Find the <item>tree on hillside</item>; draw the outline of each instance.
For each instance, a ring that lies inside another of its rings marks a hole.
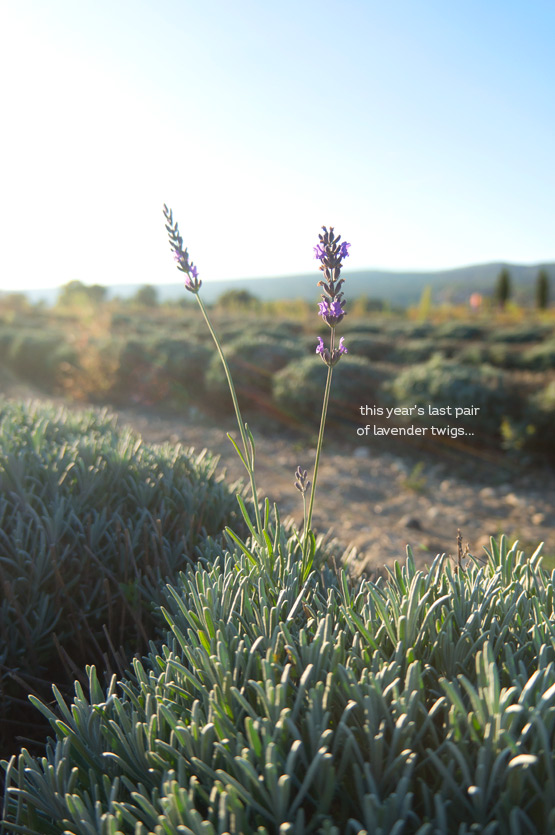
[[[96,284],[92,285],[86,285],[78,280],[72,280],[61,287],[58,295],[57,304],[62,307],[81,307],[87,305],[91,305],[96,306],[106,300],[107,288],[101,285]]]
[[[231,289],[221,294],[217,301],[217,306],[228,309],[256,309],[259,304],[259,299],[247,290]]]
[[[418,316],[420,320],[427,320],[430,315],[432,308],[432,290],[431,285],[428,284],[423,288],[418,307]]]
[[[511,286],[511,278],[509,270],[507,268],[503,268],[498,275],[495,290],[495,299],[500,308],[504,309],[506,304],[510,297],[512,289]]]
[[[367,295],[362,295],[357,297],[351,302],[350,307],[351,312],[354,317],[363,317],[369,313],[382,312],[385,307],[385,302],[381,299],[371,297]]]
[[[86,287],[87,296],[90,302],[95,305],[98,305],[106,301],[107,295],[107,287],[98,284],[94,284]]]
[[[548,307],[549,301],[549,276],[546,270],[542,268],[539,270],[536,281],[536,307],[540,310],[544,310]]]
[[[153,285],[146,284],[139,288],[131,299],[132,302],[142,307],[156,307],[159,302],[157,289]]]
[[[9,293],[0,293],[0,310],[5,311],[9,311],[15,313],[21,313],[25,311],[28,311],[31,306],[27,297],[24,293],[16,292],[11,292]]]

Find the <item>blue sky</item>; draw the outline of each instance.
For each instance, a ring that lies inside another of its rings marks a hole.
[[[496,260],[532,263],[555,260],[555,231],[553,221],[555,122],[555,3],[530,1],[448,3],[427,0],[315,2],[283,0],[279,3],[213,0],[4,0],[0,9],[0,70],[3,76],[0,205],[0,290],[55,286],[76,278],[87,283],[165,283],[180,280],[163,231],[162,203],[172,206],[186,243],[203,279],[286,274],[315,270],[312,250],[321,224],[333,225],[352,245],[349,266],[394,269],[438,269]]]

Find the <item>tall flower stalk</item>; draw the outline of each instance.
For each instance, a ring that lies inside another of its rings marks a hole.
[[[341,237],[335,235],[333,227],[323,227],[323,234],[319,234],[319,242],[314,251],[324,277],[317,283],[322,289],[321,300],[318,305],[318,313],[330,329],[329,347],[325,347],[323,338],[319,336],[316,351],[328,368],[320,424],[312,483],[308,479],[307,471],[297,467],[295,485],[302,495],[304,516],[302,539],[297,536],[303,564],[302,576],[305,580],[311,568],[316,548],[316,539],[311,528],[319,466],[331,388],[333,368],[347,351],[342,337],[336,346],[335,328],[345,316],[343,293],[341,289],[344,281],[340,276],[343,261],[349,254],[350,243],[341,242]],[[249,475],[255,514],[255,529],[240,497],[239,502],[246,522],[263,553],[267,545],[270,555],[274,552],[261,517],[254,472],[255,456],[255,446],[252,434],[247,424],[243,421],[231,373],[219,339],[213,327],[199,292],[202,284],[198,276],[198,270],[189,257],[171,210],[164,204],[164,214],[171,247],[179,270],[185,274],[185,288],[195,296],[218,353],[228,382],[242,442],[242,451],[229,433],[229,438]],[[254,557],[233,532],[228,532],[253,561]],[[269,505],[266,499],[265,521],[268,519]],[[310,493],[307,505],[307,495],[310,487]]]
[[[232,399],[242,443],[242,452],[232,437],[228,434],[229,438],[248,473],[250,480],[256,524],[256,531],[251,530],[261,544],[263,541],[263,528],[254,473],[255,453],[254,439],[248,425],[243,421],[231,373],[219,339],[213,327],[199,292],[203,282],[198,278],[198,270],[189,257],[188,250],[183,248],[183,240],[179,232],[178,223],[173,221],[172,211],[164,204],[164,215],[166,219],[166,227],[178,269],[185,274],[185,288],[195,296],[204,319],[214,342],[224,369]],[[246,517],[246,511],[242,505],[243,512]]]
[[[343,293],[341,289],[345,279],[340,278],[342,262],[349,254],[350,243],[341,242],[341,236],[335,236],[333,226],[328,230],[324,225],[323,234],[319,234],[319,244],[314,248],[315,256],[320,262],[320,269],[325,275],[317,284],[323,289],[318,313],[330,328],[330,341],[329,348],[325,347],[323,338],[319,336],[316,352],[328,367],[323,402],[310,497],[307,512],[305,497],[305,518],[303,534],[303,557],[306,561],[310,544],[314,539],[311,528],[319,465],[322,448],[334,367],[347,350],[342,336],[336,348],[335,329],[345,316]]]

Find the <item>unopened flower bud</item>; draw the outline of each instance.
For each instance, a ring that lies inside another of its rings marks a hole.
[[[295,482],[295,486],[302,494],[306,493],[310,486],[311,482],[307,480],[307,470],[303,470],[300,466],[298,466],[295,475],[296,480]]]

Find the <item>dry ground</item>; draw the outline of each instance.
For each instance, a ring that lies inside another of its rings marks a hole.
[[[330,530],[344,548],[355,545],[356,553],[351,556],[357,573],[382,567],[404,557],[407,543],[411,546],[419,564],[429,563],[438,552],[456,554],[457,529],[461,528],[464,543],[469,543],[471,553],[481,554],[490,537],[503,532],[529,550],[544,540],[546,555],[555,556],[555,475],[551,472],[511,473],[478,458],[465,461],[464,475],[457,475],[454,462],[430,454],[384,451],[365,442],[326,440],[321,460],[314,519],[319,532]],[[303,438],[290,433],[265,435],[255,432],[257,484],[262,495],[278,503],[282,516],[292,515],[299,524],[302,520],[301,496],[294,487],[294,471],[299,464],[311,471],[316,449],[303,446]],[[120,413],[121,419],[132,426],[151,442],[172,441],[210,450],[218,455],[231,478],[242,477],[245,471],[226,435],[229,430],[238,441],[236,424],[231,420],[178,419],[128,408]]]

